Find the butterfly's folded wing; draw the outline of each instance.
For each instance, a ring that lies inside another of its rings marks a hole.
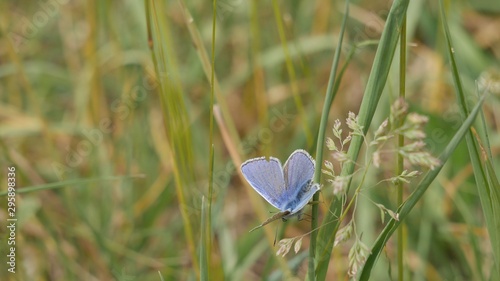
[[[305,184],[307,185],[301,189],[296,198],[289,206],[288,209],[289,209],[291,214],[294,214],[298,212],[305,207],[305,206],[312,198],[315,193],[320,189],[319,184],[315,183],[311,183],[313,182],[311,181]]]
[[[287,198],[287,203],[284,208],[291,211],[293,213],[300,211],[311,198],[318,189],[319,191],[319,186],[311,183],[314,175],[315,163],[314,159],[304,150],[297,150],[291,154],[284,166],[285,190],[283,197]]]
[[[306,151],[302,150],[297,150],[292,153],[286,162],[284,166],[285,188],[291,192],[295,189],[303,186],[307,182],[313,178],[314,174],[315,164],[314,160]]]
[[[282,211],[283,203],[283,194],[285,190],[285,182],[283,170],[281,163],[278,158],[270,157],[269,162],[265,157],[261,157],[248,160],[241,165],[241,170],[244,177],[257,192],[272,205]]]

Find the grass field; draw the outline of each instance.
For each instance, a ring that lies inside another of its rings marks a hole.
[[[500,3],[496,0],[466,1],[395,0],[391,1],[253,1],[231,0],[201,1],[139,1],[23,0],[0,2],[0,280],[482,280],[500,280]],[[239,167],[245,160],[262,156],[276,156],[283,164],[296,149],[304,149],[317,160],[313,180],[322,185],[299,219],[277,220],[248,232],[278,212],[245,181]]]

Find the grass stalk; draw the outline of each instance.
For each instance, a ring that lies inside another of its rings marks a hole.
[[[400,37],[400,69],[399,73],[400,77],[399,90],[399,98],[405,99],[406,73],[406,14],[403,20]],[[398,271],[398,280],[404,280],[404,264],[403,260],[404,254],[404,228],[399,226],[397,234],[397,249]],[[404,192],[404,181],[397,181],[397,192],[398,190],[397,201],[398,199],[397,205],[401,206],[403,202]],[[404,159],[402,154],[398,153],[397,156],[397,168],[396,175],[401,175],[404,169]],[[404,134],[398,134],[397,141],[397,151],[404,146]],[[400,127],[404,121],[404,120],[400,120]]]
[[[379,43],[370,75],[368,80],[358,116],[359,124],[363,127],[365,135],[366,134],[376,110],[378,102],[385,86],[396,47],[399,40],[399,35],[406,10],[409,4],[409,0],[395,0],[392,5]],[[316,267],[316,275],[319,280],[324,280],[329,266],[331,254],[338,224],[338,223],[330,223],[337,219],[342,206],[340,200],[333,200],[329,206],[329,210],[325,215],[318,236],[318,243],[321,243],[322,247],[318,249],[315,257]],[[353,136],[349,149],[347,153],[350,160],[342,169],[341,175],[346,176],[352,174],[355,168],[354,164],[360,152],[363,139],[361,136]]]
[[[206,254],[207,262],[210,263],[209,255],[211,254],[212,250],[212,203],[213,187],[214,165],[214,121],[213,110],[215,102],[214,99],[214,92],[215,70],[215,53],[216,31],[217,4],[217,0],[213,0],[213,4],[212,27],[212,38],[211,65],[210,92],[209,115],[209,159],[208,192],[208,210],[206,230],[206,241],[202,241],[206,243],[207,252]],[[211,266],[208,266],[206,270],[207,280],[210,279],[210,270]],[[203,222],[202,225],[204,227]],[[202,218],[203,220],[203,213]]]
[[[497,275],[500,275],[500,194],[498,182],[498,177],[493,169],[488,169],[492,162],[489,158],[490,153],[485,153],[484,147],[480,143],[480,138],[473,135],[472,131],[468,131],[466,138],[467,145],[472,165],[480,199],[490,239],[495,265]],[[456,62],[455,55],[455,50],[453,46],[452,40],[447,21],[443,1],[440,2],[441,21],[445,36],[447,46],[446,50],[450,63],[451,70],[458,102],[463,120],[468,115],[469,111],[468,100],[464,92],[460,75]]]
[[[251,6],[250,11],[250,21],[251,45],[250,47],[251,51],[250,62],[252,66],[253,80],[253,87],[256,103],[256,108],[260,125],[264,128],[268,124],[269,120],[268,113],[269,103],[267,99],[266,92],[264,75],[264,69],[259,58],[261,50],[261,38],[259,21],[260,21],[258,12],[260,11],[259,6],[259,0],[255,0],[250,3]],[[263,155],[270,155],[270,146],[264,146]]]
[[[169,63],[172,59],[173,52],[168,49],[169,35],[169,28],[166,20],[159,11],[165,11],[164,3],[160,2],[145,0],[148,33],[152,57],[159,82],[160,98],[163,115],[165,130],[172,155],[170,155],[177,196],[188,247],[197,278],[200,278],[200,268],[198,258],[196,251],[194,233],[187,207],[188,203],[185,190],[195,182],[196,178],[194,172],[192,154],[193,150],[189,122],[186,107],[181,92],[181,88],[172,77],[176,77],[176,73]]]
[[[212,78],[211,78],[214,74],[213,88],[214,86],[214,94],[217,101],[218,106],[219,106],[229,133],[230,133],[232,139],[236,140],[240,143],[239,135],[238,134],[225,97],[224,96],[221,88],[217,78],[213,72],[211,71],[212,67],[208,53],[204,45],[202,37],[199,31],[191,14],[187,8],[185,4],[184,0],[178,0],[182,8],[183,14],[184,19],[187,26],[193,43],[195,47],[199,57],[204,72],[207,79],[211,82]],[[209,109],[213,111],[213,108]]]
[[[286,35],[282,20],[282,16],[278,0],[273,0],[273,8],[277,26],[280,39],[285,58],[287,71],[290,81],[292,95],[299,114],[301,117],[306,116],[302,100],[301,101],[299,89],[297,83],[296,75],[289,49],[288,48]],[[312,146],[313,142],[313,138],[311,130],[305,118],[299,118],[304,120],[303,125],[308,147]]]
[[[98,182],[108,181],[123,180],[137,178],[143,178],[145,175],[131,175],[127,176],[116,176],[97,178],[90,178],[70,180],[51,183],[33,186],[27,186],[17,190],[16,191],[17,194],[25,194],[39,191],[56,189],[66,187],[76,186],[84,184],[88,184]],[[8,190],[0,192],[0,197],[8,195]]]
[[[209,275],[209,260],[208,256],[209,252],[209,243],[207,230],[209,230],[209,226],[207,224],[207,209],[205,201],[206,201],[204,196],[202,196],[200,226],[201,233],[200,234],[200,279],[202,281],[206,281],[210,280]]]
[[[336,80],[336,74],[339,63],[344,33],[349,12],[349,0],[346,0],[344,15],[339,36],[339,42],[336,49],[331,69],[324,103],[322,113],[318,134],[316,148],[316,162],[314,178],[314,182],[321,183],[321,169],[323,161],[323,152],[325,139],[325,135],[330,109],[337,92],[340,79]],[[312,204],[311,228],[312,230],[310,243],[308,267],[308,280],[316,280],[315,260],[317,239],[318,232],[317,230],[318,224],[319,208],[318,204]],[[313,197],[313,202],[319,202],[319,193],[316,193]]]
[[[379,256],[382,252],[388,240],[408,215],[413,208],[420,200],[430,185],[440,172],[446,162],[455,150],[458,145],[469,130],[480,110],[484,97],[483,95],[470,114],[450,141],[439,158],[440,162],[440,165],[429,171],[426,174],[404,203],[398,208],[399,220],[391,218],[377,239],[373,246],[370,254],[367,259],[360,276],[359,280],[364,281],[369,280],[371,271]]]

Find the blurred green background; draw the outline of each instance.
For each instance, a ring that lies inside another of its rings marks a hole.
[[[88,1],[70,0],[10,1],[0,1],[0,188],[7,191],[7,167],[16,167],[17,191],[34,186],[42,189],[17,195],[17,268],[15,275],[3,270],[9,232],[2,226],[0,280],[196,280],[198,263],[194,258],[199,250],[202,197],[208,197],[210,85],[210,62],[213,10],[212,1],[150,1],[148,13],[144,1]],[[213,245],[209,257],[213,280],[281,280],[273,248],[263,236],[263,231],[247,232],[262,221],[258,215],[273,211],[238,176],[236,167],[247,158],[270,154],[284,161],[298,147],[314,153],[322,106],[343,13],[343,1],[264,1],[218,0],[217,7],[215,53],[215,71],[220,93],[215,99],[227,123],[216,122],[214,133],[214,192],[212,202]],[[459,147],[404,226],[407,275],[412,280],[488,280],[493,264],[488,238],[465,143]],[[431,117],[427,130],[429,149],[437,156],[461,123],[448,65],[437,1],[412,0],[408,9],[407,99],[412,110]],[[446,7],[460,72],[466,91],[475,102],[477,93],[476,81],[490,81],[494,86],[483,108],[496,168],[500,158],[499,110],[500,4],[497,0],[448,1]],[[329,129],[337,118],[344,120],[350,110],[357,113],[377,45],[358,49],[346,71],[331,111]],[[342,61],[352,45],[379,38],[391,4],[387,1],[352,1]],[[361,202],[357,214],[366,244],[370,246],[382,227],[379,214],[369,202]],[[373,122],[377,127],[388,115],[388,109],[398,90],[397,66],[393,69]],[[347,280],[347,245],[335,248],[327,279]],[[395,247],[390,242],[373,276],[373,280],[389,280],[394,269]],[[287,255],[297,277],[303,280],[307,267],[305,260],[308,241],[306,237],[301,252]],[[395,189],[383,188],[370,191],[373,200],[395,209]],[[310,231],[308,221],[290,221],[279,237],[292,237]],[[147,22],[159,21],[161,38],[148,34]],[[0,198],[0,221],[7,222],[6,196]],[[152,56],[153,45],[162,47],[165,57]],[[373,183],[390,170],[370,175]],[[281,221],[265,227],[274,232]],[[155,60],[164,62],[164,69],[155,65]],[[323,212],[329,204],[320,204]]]

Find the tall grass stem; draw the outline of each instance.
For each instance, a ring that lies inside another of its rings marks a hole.
[[[399,79],[400,77],[399,86],[400,86],[399,93],[399,99],[405,99],[406,79],[406,13],[405,13],[402,25],[400,37],[400,60]],[[398,271],[398,280],[401,281],[404,279],[404,234],[404,230],[403,226],[398,228],[397,237],[397,249]],[[403,202],[404,192],[404,181],[398,181],[397,184],[398,196],[397,201],[398,199],[397,205],[401,206]],[[404,159],[402,154],[398,153],[397,156],[397,168],[396,175],[402,174],[404,169]],[[397,151],[404,146],[404,134],[398,134],[397,141]],[[399,126],[402,126],[403,120],[399,120],[400,123]]]

